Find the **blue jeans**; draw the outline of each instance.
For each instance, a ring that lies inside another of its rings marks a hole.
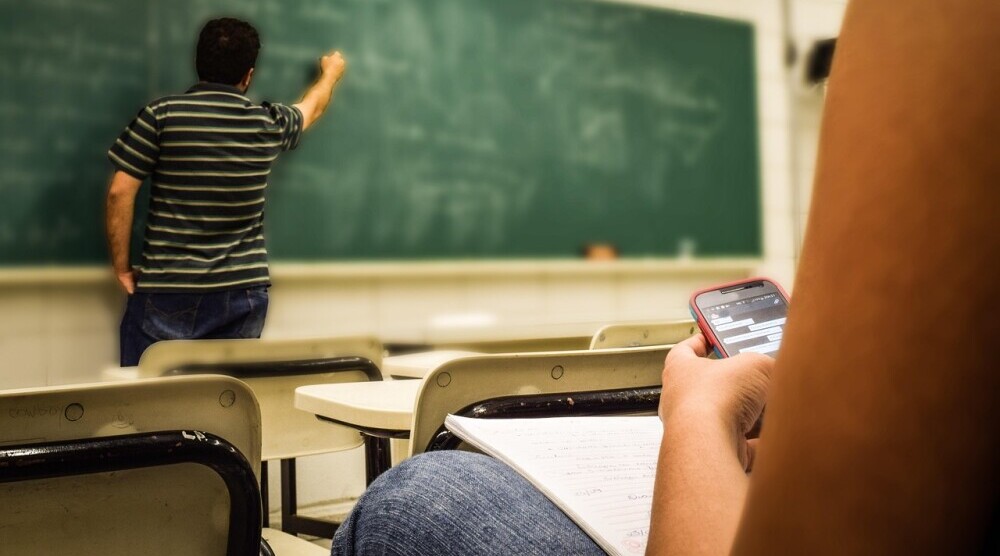
[[[487,456],[459,451],[442,451],[417,455],[378,477],[358,501],[353,511],[338,529],[333,541],[332,552],[333,556],[368,555],[559,555],[604,555],[602,549],[597,545],[545,496],[506,464]]]
[[[160,340],[196,339],[259,338],[263,327],[268,305],[268,295],[266,286],[200,294],[172,293],[136,293],[129,296],[120,328],[120,365],[125,366],[137,365],[142,354],[150,345]]]

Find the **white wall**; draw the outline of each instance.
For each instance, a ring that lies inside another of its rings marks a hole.
[[[804,84],[804,67],[805,59],[814,41],[838,37],[848,0],[795,0],[790,4],[789,31],[799,55],[796,66],[792,70],[792,92],[791,96],[794,121],[792,129],[794,150],[793,178],[796,183],[793,216],[796,221],[797,245],[801,245],[811,199],[812,184],[815,171],[823,102],[823,92],[821,87],[810,87]]]
[[[434,316],[444,313],[489,313],[506,323],[587,322],[685,317],[687,294],[697,286],[754,272],[770,275],[791,287],[795,263],[795,237],[803,229],[814,167],[821,98],[798,90],[788,79],[801,79],[800,67],[788,72],[783,64],[784,21],[781,0],[645,0],[640,3],[751,21],[756,28],[764,249],[762,261],[727,264],[613,264],[602,266],[533,264],[508,270],[472,265],[416,267],[386,265],[334,266],[318,270],[275,266],[271,310],[265,330],[266,337],[320,336],[369,332],[388,337],[420,337]],[[99,380],[100,370],[117,362],[117,328],[122,301],[105,270],[0,272],[0,389]],[[321,456],[302,463],[300,503],[355,496],[363,487],[359,452],[344,456]],[[845,2],[840,0],[791,0],[790,29],[802,52],[812,39],[836,36]]]

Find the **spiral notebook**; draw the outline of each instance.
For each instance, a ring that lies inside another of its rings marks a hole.
[[[608,553],[620,555],[644,554],[648,538],[653,489],[658,453],[663,431],[659,417],[577,417],[522,419],[475,419],[448,415],[445,422],[446,427],[469,444],[511,466],[548,497],[600,546]]]

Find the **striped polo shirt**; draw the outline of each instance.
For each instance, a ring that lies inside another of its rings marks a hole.
[[[255,105],[235,87],[201,82],[183,94],[159,99],[144,107],[107,152],[115,167],[141,180],[151,175],[150,200],[137,291],[170,293],[203,292],[268,285],[269,279],[263,225],[265,194],[270,168],[280,152],[296,148],[302,131],[302,114],[296,107],[277,104]]]

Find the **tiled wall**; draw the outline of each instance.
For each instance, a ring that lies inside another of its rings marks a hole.
[[[360,275],[333,271],[314,273],[277,269],[265,335],[272,337],[317,336],[368,332],[401,337],[417,334],[438,314],[489,313],[506,322],[547,322],[632,320],[684,317],[687,293],[698,286],[738,274],[739,270],[704,268],[612,271],[550,272],[542,266],[539,270],[510,273],[456,272],[412,275],[397,271]],[[796,239],[803,229],[814,167],[821,98],[789,81],[783,62],[784,20],[781,0],[647,0],[636,2],[753,21],[757,32],[758,88],[765,257],[755,270],[790,285],[794,272]],[[29,275],[5,279],[0,271],[0,389],[97,380],[101,370],[117,361],[117,326],[122,300],[111,281],[110,273],[95,270],[82,272],[81,278],[40,282]],[[359,452],[343,456],[313,457],[302,463],[300,504],[357,495],[363,487]],[[839,0],[789,0],[790,30],[803,53],[813,39],[836,36],[846,2]],[[801,81],[801,69],[795,68],[790,79]]]

